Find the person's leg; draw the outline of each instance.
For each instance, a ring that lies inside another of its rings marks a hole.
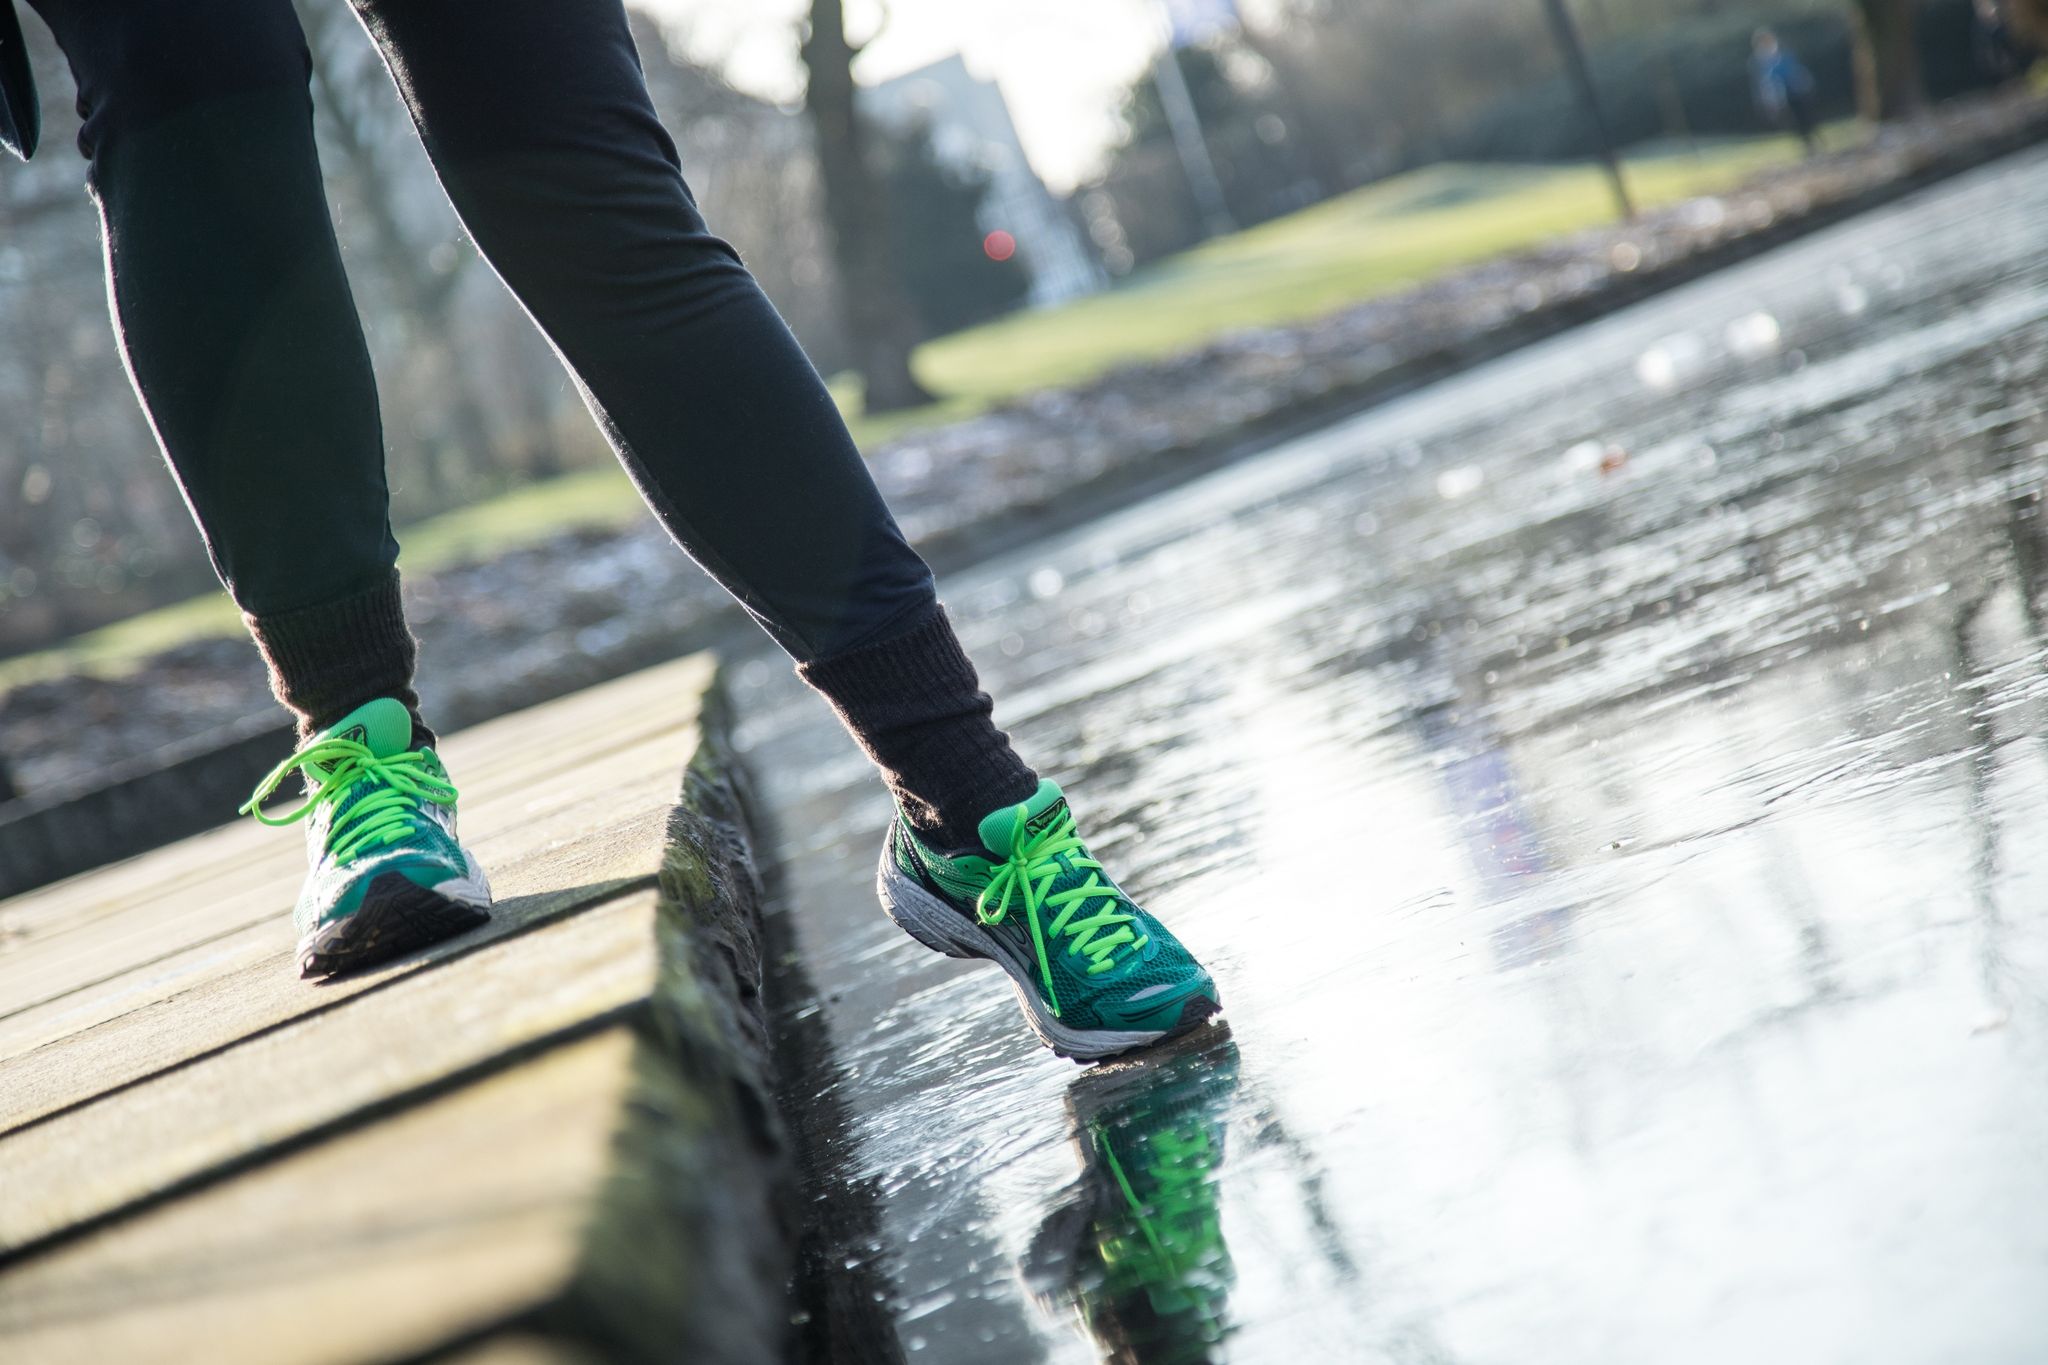
[[[400,609],[374,379],[325,204],[308,97],[309,58],[290,0],[34,0],[70,60],[79,89],[90,190],[101,215],[116,328],[133,383],[226,585],[268,662],[274,691],[296,716],[304,744],[265,780],[250,808],[296,771],[307,775],[307,802],[275,823],[310,820],[312,865],[294,913],[299,968],[309,976],[367,965],[482,923],[491,894],[482,870],[456,839],[453,788],[418,717],[411,683],[415,649]]]
[[[32,0],[72,64],[84,120],[80,143],[103,228],[112,306],[128,372],[226,587],[242,610],[270,668],[274,689],[308,735],[375,696],[396,696],[411,708],[414,646],[399,609],[376,394],[368,356],[330,222],[313,139],[306,46],[289,0]]]
[[[437,169],[477,243],[543,327],[574,372],[596,417],[668,528],[784,645],[882,770],[903,816],[890,825],[876,882],[886,910],[927,947],[995,961],[1011,976],[1032,1027],[1054,1049],[1078,1058],[1108,1056],[1194,1027],[1217,1010],[1215,983],[1164,927],[1103,876],[1056,784],[1042,781],[1012,752],[934,595],[929,570],[902,539],[821,382],[732,250],[706,230],[648,100],[619,0],[356,0],[406,96]]]
[[[1816,150],[1816,123],[1810,97],[1795,93],[1788,97],[1788,106],[1795,129],[1801,141],[1804,154],[1811,156]]]
[[[787,650],[876,762],[913,825],[950,848],[973,845],[976,822],[990,810],[1028,799],[1038,782],[990,720],[990,705],[935,598],[930,574],[891,518],[824,385],[732,248],[709,231],[683,181],[675,148],[653,112],[619,0],[354,0],[392,69],[444,185],[475,242],[563,355],[607,437],[670,532]]]

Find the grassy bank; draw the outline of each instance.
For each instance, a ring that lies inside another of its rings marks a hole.
[[[524,488],[411,526],[402,531],[404,570],[421,574],[535,543],[568,528],[622,523],[642,511],[636,494],[619,471],[607,468],[573,474]],[[0,692],[23,683],[82,672],[117,673],[131,669],[157,652],[194,639],[241,634],[240,615],[224,594],[213,592],[115,622],[48,649],[0,662]]]
[[[1405,174],[1219,240],[1135,273],[1109,291],[1056,308],[1018,314],[925,344],[915,365],[941,401],[915,412],[849,419],[864,449],[912,428],[954,419],[1035,390],[1086,382],[1121,364],[1175,354],[1233,329],[1304,321],[1557,236],[1608,222],[1614,213],[1603,176],[1594,166],[1488,166],[1451,164]],[[405,528],[403,565],[415,574],[530,544],[569,527],[620,523],[641,513],[636,495],[622,475],[604,468],[530,487]],[[139,615],[35,654],[0,663],[0,690],[32,679],[131,667],[155,651],[198,636],[236,633],[239,619],[224,598],[216,594]],[[1798,146],[1790,137],[1719,141],[1698,149],[1631,157],[1627,175],[1639,206],[1650,207],[1728,188],[1759,170],[1797,158]],[[843,379],[833,387],[850,410],[856,389]]]
[[[1231,329],[1303,321],[1554,237],[1611,221],[1614,209],[1603,175],[1592,166],[1485,166],[1450,164],[1414,171],[1211,243],[1136,273],[1111,291],[1055,309],[1020,314],[930,343],[916,357],[920,375],[949,399],[992,402],[1045,387],[1082,382],[1117,364],[1176,353]],[[1759,170],[1796,159],[1798,144],[1789,137],[1723,142],[1694,155],[1677,153],[1630,160],[1626,174],[1639,207],[1654,207],[1730,187]]]

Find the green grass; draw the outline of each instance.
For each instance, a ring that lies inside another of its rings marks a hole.
[[[637,492],[618,469],[607,467],[572,474],[531,485],[412,525],[403,531],[403,567],[410,572],[427,572],[538,542],[569,528],[623,524],[644,511]]]
[[[1019,314],[929,342],[916,353],[916,369],[940,401],[912,412],[848,418],[864,449],[918,427],[954,420],[1041,388],[1086,382],[1116,365],[1183,352],[1229,330],[1306,320],[1559,235],[1611,221],[1614,212],[1603,175],[1593,165],[1511,166],[1448,164],[1411,172],[1209,244],[1140,271],[1107,292],[1060,307]],[[641,513],[636,493],[622,475],[608,469],[581,473],[515,491],[405,528],[403,567],[414,574],[520,547],[571,527],[620,523]],[[78,671],[124,672],[162,648],[200,636],[238,633],[239,617],[216,593],[136,616],[41,652],[0,663],[0,688]],[[1626,173],[1637,204],[1647,208],[1729,188],[1759,170],[1797,158],[1797,141],[1788,137],[1718,141],[1690,151],[1630,157]],[[832,383],[842,408],[853,412],[858,384],[843,376]],[[1844,129],[1830,129],[1831,143],[1852,135]]]
[[[414,524],[403,531],[403,568],[410,573],[424,573],[538,542],[561,531],[577,527],[621,524],[643,512],[636,491],[618,469],[606,468],[573,474],[530,486]],[[57,646],[0,662],[0,693],[23,683],[84,672],[113,676],[130,671],[159,651],[196,639],[241,635],[240,615],[224,594],[215,592],[136,615],[78,636]]]
[[[928,384],[952,398],[994,402],[1044,387],[1085,381],[1113,365],[1180,352],[1230,329],[1300,321],[1334,311],[1477,262],[1613,219],[1612,203],[1603,175],[1591,166],[1513,167],[1450,164],[1409,173],[1201,247],[1131,276],[1116,289],[1057,309],[1021,314],[935,341],[918,352],[917,368]],[[1629,162],[1626,175],[1639,206],[1648,208],[1729,187],[1762,168],[1796,158],[1796,141],[1774,138],[1723,143],[1693,155],[1669,154]]]

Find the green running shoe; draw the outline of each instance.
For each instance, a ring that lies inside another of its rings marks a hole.
[[[1011,976],[1030,1026],[1056,1054],[1081,1062],[1111,1057],[1192,1029],[1219,1011],[1218,993],[1210,976],[1163,926],[1108,879],[1081,839],[1060,787],[1044,779],[1030,801],[990,813],[978,824],[983,850],[947,854],[929,848],[899,816],[885,840],[877,877],[877,892],[887,914],[917,941],[948,956],[991,959]]]
[[[491,894],[481,866],[457,841],[455,805],[458,793],[432,748],[412,748],[412,718],[404,704],[391,697],[371,701],[315,736],[265,777],[242,810],[266,825],[283,826],[304,819],[310,868],[293,915],[300,936],[296,954],[302,976],[331,975],[372,965],[474,928],[487,920]],[[304,772],[308,793],[305,803],[280,816],[268,815],[259,807],[294,771]]]

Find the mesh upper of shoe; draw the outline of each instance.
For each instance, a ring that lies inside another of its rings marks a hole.
[[[1049,880],[1039,875],[1040,918],[1048,968],[1063,1009],[1092,1013],[1103,1007],[1135,1005],[1145,1010],[1171,1006],[1189,992],[1214,989],[1205,971],[1155,918],[1123,894],[1098,868],[1075,865],[1075,856],[1089,857],[1086,848],[1054,856],[1059,871]],[[974,900],[988,883],[988,872],[1003,863],[996,849],[1009,846],[1019,829],[1064,813],[1065,800],[1055,785],[1047,781],[1022,811],[998,812],[982,823],[990,847],[969,860],[936,853],[899,825],[917,863],[962,914],[975,915]],[[1076,950],[1074,937],[1050,929],[1070,902],[1054,903],[1060,893],[1089,885],[1091,878],[1103,892],[1074,907],[1067,923],[1084,920],[1109,907],[1131,918],[1127,926],[1133,941],[1113,948],[1107,969],[1089,972],[1090,954]],[[991,932],[1004,935],[1028,956],[1036,956],[1019,891],[1000,923],[983,925]]]

